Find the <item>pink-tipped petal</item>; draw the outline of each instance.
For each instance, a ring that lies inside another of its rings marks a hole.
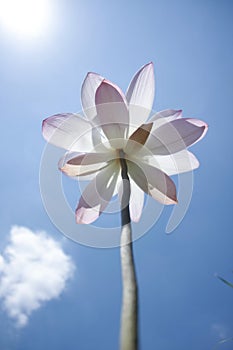
[[[176,110],[168,109],[156,113],[150,118],[149,122],[154,122],[154,126],[157,128],[161,126],[166,123],[182,117],[182,110]]]
[[[176,189],[174,182],[164,173],[160,170],[150,165],[140,162],[137,163],[137,164],[127,160],[129,174],[140,188],[146,193],[152,196],[156,200],[161,203],[166,205],[173,204],[177,204]]]
[[[203,139],[206,134],[208,130],[208,124],[204,122],[201,120],[193,118],[187,118],[187,121],[192,124],[200,128],[204,128],[202,129],[204,130],[202,134],[193,144],[194,144],[198,142],[202,139]]]
[[[128,102],[129,106],[130,116],[130,124],[135,125],[140,125],[144,123],[147,119],[151,111],[153,103],[155,90],[155,84],[153,63],[149,63],[144,66],[136,73],[131,82],[127,90],[126,94],[126,98]]]
[[[129,117],[127,105],[124,95],[120,89],[117,86],[106,80],[104,80],[98,88],[96,92],[95,99],[97,112],[97,116],[99,123],[109,140],[114,139],[120,138],[124,138],[125,135],[128,128],[129,121]]]
[[[96,172],[103,168],[107,166],[109,161],[116,159],[116,152],[110,152],[108,153],[89,153],[76,155],[75,157],[68,158],[68,155],[65,155],[61,161],[60,159],[60,170],[66,174],[67,175],[72,177],[77,176],[84,176],[92,174],[94,172]],[[65,159],[65,163],[62,164],[62,160],[64,162]]]
[[[158,155],[166,155],[175,153],[187,148],[200,140],[205,134],[207,130],[208,125],[200,120],[185,118],[180,118],[182,119],[177,119],[163,125],[156,129],[152,130],[152,131],[147,141],[146,146],[153,154]]]
[[[89,72],[86,76],[82,85],[81,92],[81,97],[82,107],[84,112],[86,116],[89,120],[93,120],[96,116],[97,113],[95,103],[95,96],[97,88],[98,88],[104,79],[103,77],[98,74],[91,72]]]
[[[80,224],[89,224],[96,220],[104,210],[107,206],[113,195],[118,177],[119,169],[118,163],[114,162],[99,172],[95,178],[90,182],[84,191],[80,199],[78,206],[76,210],[76,222]]]
[[[80,152],[86,152],[93,149],[92,134],[92,128],[89,122],[77,114],[68,113],[66,114],[59,114],[52,116],[48,118],[43,121],[42,130],[43,135],[46,141],[56,146],[69,150]]]

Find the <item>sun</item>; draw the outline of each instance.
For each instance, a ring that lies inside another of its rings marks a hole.
[[[50,9],[49,6],[49,0],[0,0],[0,24],[5,30],[10,31],[22,37],[35,37],[39,36],[45,32],[48,26]]]

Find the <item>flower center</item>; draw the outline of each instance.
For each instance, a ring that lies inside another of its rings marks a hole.
[[[125,158],[125,152],[121,149],[119,149],[118,152],[120,160]]]

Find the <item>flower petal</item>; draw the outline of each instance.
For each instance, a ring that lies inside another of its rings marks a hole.
[[[135,130],[128,140],[125,146],[123,144],[121,148],[123,148],[125,153],[129,155],[137,154],[138,152],[142,153],[140,151],[142,147],[146,142],[148,137],[149,137],[151,129],[153,125],[153,123],[147,123],[149,124],[144,124]]]
[[[106,145],[103,145],[108,143],[108,139],[106,137],[103,133],[102,129],[101,129],[97,127],[93,127],[92,132],[92,141],[94,146],[97,147],[102,147],[106,148]]]
[[[126,94],[126,98],[129,104],[130,118],[130,125],[140,125],[144,123],[148,117],[151,111],[153,103],[155,90],[155,83],[154,74],[153,63],[149,63],[144,66],[136,73],[131,82],[127,90]]]
[[[77,114],[68,113],[66,114],[59,114],[52,116],[48,118],[43,121],[42,130],[43,135],[46,141],[58,147],[79,152],[86,152],[93,149],[92,134],[92,128],[90,123],[79,115]]]
[[[100,85],[104,79],[103,77],[95,73],[89,72],[83,82],[81,90],[81,97],[82,107],[84,112],[86,116],[89,120],[93,120],[96,117],[97,113],[95,103],[95,94],[97,89]]]
[[[129,174],[129,176],[131,193],[130,194],[129,208],[130,212],[130,217],[132,221],[137,222],[138,222],[141,216],[144,203],[144,193],[140,188],[135,182]],[[123,192],[123,182],[121,176],[119,176],[117,186],[117,192],[114,194],[118,194],[119,201],[121,204]],[[128,180],[123,180],[126,181]]]
[[[107,166],[109,161],[116,159],[116,152],[110,152],[106,153],[88,153],[76,155],[75,158],[73,153],[68,153],[60,160],[59,165],[60,170],[67,175],[72,177],[89,175],[98,171],[102,169]]]
[[[88,185],[85,189],[82,195],[76,210],[76,223],[89,224],[97,219],[106,207],[111,199],[114,192],[119,171],[119,167],[117,162],[112,163],[106,168],[100,171],[97,175]]]
[[[199,141],[203,137],[207,131],[208,125],[201,120],[186,118],[177,119],[168,123],[164,124],[157,129],[154,129],[151,133],[145,145],[153,154],[158,155],[163,155],[172,154],[180,151],[186,148]]]
[[[144,193],[141,189],[129,175],[130,180],[131,190],[130,201],[129,205],[131,221],[138,222],[141,216],[144,204]]]
[[[124,138],[128,127],[129,121],[129,117],[127,103],[124,96],[122,92],[117,86],[106,80],[104,80],[98,88],[96,92],[95,98],[97,113],[97,117],[99,124],[102,128],[109,140],[114,139],[120,138]]]
[[[182,114],[182,110],[176,110],[168,109],[156,113],[150,118],[149,122],[154,122],[154,127],[158,128],[159,127],[168,122],[172,121],[176,119],[181,118]]]
[[[165,173],[169,176],[181,173],[183,173],[191,171],[199,167],[199,162],[195,156],[190,152],[186,150],[184,150],[174,154],[162,156],[149,156],[143,159],[142,161],[154,166],[159,169]]]
[[[129,141],[133,141],[138,143],[142,145],[144,145],[147,139],[150,134],[150,133],[153,123],[147,123],[149,124],[144,124],[142,125],[130,136]]]
[[[161,203],[168,205],[177,203],[176,192],[176,188],[174,182],[167,175],[157,168],[147,164],[139,162],[137,164],[128,160],[127,159],[128,170],[130,175],[139,187],[146,193],[150,195],[155,199]]]

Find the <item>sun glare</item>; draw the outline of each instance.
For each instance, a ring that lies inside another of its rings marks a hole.
[[[46,30],[48,26],[50,9],[49,6],[49,0],[0,0],[0,24],[5,30],[13,32],[18,35],[22,37],[37,37],[43,34]]]

